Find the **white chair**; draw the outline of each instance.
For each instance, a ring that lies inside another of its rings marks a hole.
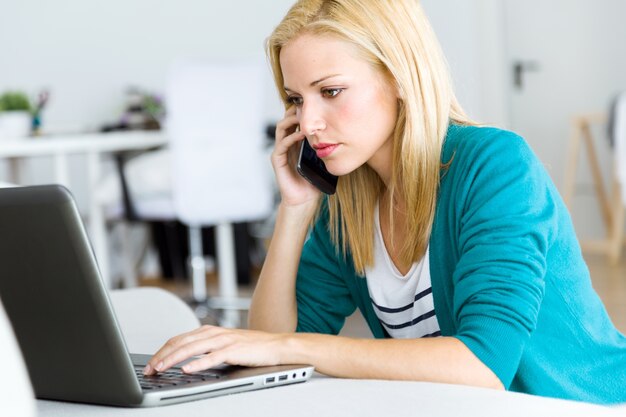
[[[179,61],[172,68],[166,93],[167,113],[166,129],[170,137],[170,148],[172,153],[174,206],[178,218],[190,228],[190,252],[194,297],[197,302],[206,299],[205,268],[201,239],[201,225],[216,225],[216,243],[220,298],[211,300],[211,307],[225,310],[224,325],[234,324],[237,319],[234,310],[243,306],[235,302],[237,297],[236,276],[232,223],[264,219],[270,215],[273,204],[272,186],[264,150],[263,111],[263,81],[264,68],[260,63],[236,62],[218,64],[202,62]]]
[[[147,173],[171,168],[171,195],[154,196],[146,201],[133,197],[137,217],[147,220],[178,219],[189,227],[190,266],[192,279],[192,298],[198,305],[225,312],[219,321],[222,326],[235,327],[239,324],[238,310],[248,308],[249,300],[238,298],[234,241],[232,223],[257,221],[268,218],[272,212],[274,196],[271,173],[265,145],[265,137],[263,116],[264,74],[267,70],[260,62],[238,62],[214,63],[181,60],[173,65],[168,80],[165,97],[167,112],[165,127],[170,140],[169,149],[156,157],[145,157],[154,160],[170,158],[170,165],[150,163],[150,169],[143,168],[142,172]],[[207,299],[205,259],[203,255],[201,232],[201,226],[216,226],[216,243],[219,296]],[[131,195],[134,188],[133,179],[129,177],[128,184]]]
[[[119,324],[126,341],[128,349],[131,353],[153,354],[170,338],[176,335],[196,329],[200,326],[200,322],[190,307],[179,298],[170,292],[157,288],[144,287],[120,290],[113,290],[109,292],[110,298]]]
[[[35,398],[24,361],[14,334],[1,302],[0,303],[0,356],[3,362],[3,376],[0,380],[0,408],[2,416],[28,417],[36,415]]]

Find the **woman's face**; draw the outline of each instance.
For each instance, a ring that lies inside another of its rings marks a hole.
[[[336,175],[346,175],[367,162],[387,183],[391,172],[392,136],[397,117],[397,96],[395,90],[371,64],[358,57],[355,47],[349,43],[332,37],[304,34],[285,44],[280,53],[280,63],[289,102],[296,106],[296,113],[300,127],[319,156],[324,162],[329,172]]]

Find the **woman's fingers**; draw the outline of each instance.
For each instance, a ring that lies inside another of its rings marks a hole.
[[[195,372],[215,367],[222,364],[249,366],[262,366],[277,365],[281,363],[280,354],[281,336],[276,334],[270,334],[262,332],[243,330],[245,331],[235,331],[227,335],[228,337],[208,354],[202,357],[188,363],[182,368],[184,372],[189,373]]]
[[[276,126],[275,137],[276,141],[278,142],[283,138],[293,133],[297,130],[299,122],[294,110],[290,110],[286,111],[283,119],[278,122]]]
[[[275,135],[277,140],[292,133],[297,129],[298,125],[298,120],[294,110],[293,112],[288,111],[285,114],[284,118],[277,123]]]
[[[222,349],[232,343],[232,339],[227,336],[229,335],[220,335],[205,339],[199,339],[180,346],[163,358],[156,370],[162,372],[192,357],[204,354],[210,354],[215,351]]]
[[[164,371],[192,357],[205,354],[205,356],[191,361],[182,368],[184,372],[194,372],[214,367],[223,363],[251,366],[279,364],[280,360],[278,352],[280,336],[273,334],[248,330],[226,329],[210,326],[204,326],[199,329],[170,339],[151,359],[145,369],[143,374],[150,375]]]
[[[297,119],[295,115],[287,116],[287,117],[277,124],[275,145],[280,149],[285,147],[289,147],[294,142],[293,138],[300,138],[304,137],[304,133],[296,129],[298,123]]]
[[[283,119],[277,123],[276,134],[276,138],[271,158],[271,162],[273,167],[282,202],[288,205],[298,205],[310,202],[315,201],[319,198],[320,192],[297,173],[296,168],[297,160],[300,146],[295,145],[305,139],[305,133],[298,130],[298,116],[296,112],[296,107],[292,106],[286,111]]]
[[[190,373],[202,371],[208,369],[213,368],[222,364],[227,363],[225,358],[227,355],[227,351],[218,351],[220,352],[215,352],[192,361],[186,364],[182,368],[183,372]]]
[[[280,143],[276,143],[273,154],[274,159],[278,162],[281,158],[285,158],[284,163],[288,162],[288,158],[289,152],[295,143],[299,142],[305,138],[305,134],[299,131],[287,136],[280,140]],[[281,166],[283,165],[279,164]]]
[[[159,371],[163,371],[165,368],[164,359],[180,347],[209,337],[219,331],[219,327],[205,325],[190,332],[179,335],[168,340],[153,356],[148,363],[144,370],[144,374],[151,375]]]

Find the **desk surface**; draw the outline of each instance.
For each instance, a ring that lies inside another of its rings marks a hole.
[[[234,417],[255,415],[277,417],[284,416],[295,417],[356,416],[360,417],[405,416],[454,416],[509,417],[554,416],[565,417],[569,416],[594,417],[626,415],[624,411],[588,404],[546,398],[515,393],[435,383],[338,379],[316,376],[306,383],[249,392],[156,408],[130,409],[38,400],[37,407],[39,417],[104,416],[180,416],[190,417],[214,415]]]

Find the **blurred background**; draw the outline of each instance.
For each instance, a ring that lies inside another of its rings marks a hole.
[[[204,296],[193,279],[193,239],[187,226],[201,226],[202,257],[196,257],[196,267],[206,271],[209,295],[219,294],[228,298],[250,295],[272,230],[272,208],[276,198],[268,157],[271,150],[274,125],[283,114],[264,55],[264,41],[293,2],[289,0],[188,0],[78,1],[0,0],[0,182],[24,185],[61,182],[73,192],[86,223],[108,287],[114,288],[147,285],[162,286],[198,303]],[[466,111],[478,122],[513,130],[523,135],[544,164],[570,208],[596,286],[618,326],[626,331],[626,271],[623,253],[623,200],[615,165],[618,157],[610,123],[613,106],[620,92],[626,90],[626,24],[626,2],[619,0],[422,0],[449,62],[458,96]],[[172,135],[194,137],[205,128],[219,134],[236,147],[253,149],[267,164],[258,165],[254,158],[220,150],[221,166],[208,148],[189,164],[205,174],[201,182],[183,179],[169,169],[181,164]],[[238,207],[256,205],[225,194],[219,183],[236,175],[224,170],[259,168],[267,174],[266,190],[255,197],[260,209],[232,214]],[[217,200],[231,202],[207,218],[180,211],[182,191],[195,193],[194,207],[215,206]],[[234,291],[219,287],[218,270],[225,267],[227,260],[217,261],[216,246],[230,253],[238,286]],[[244,62],[261,64],[253,85],[242,90],[235,76]],[[250,142],[239,141],[240,134],[215,128],[223,124],[245,125],[248,115],[254,120]],[[194,132],[169,129],[171,120],[197,111],[199,115],[185,126],[198,125]],[[195,91],[179,94],[180,79],[209,80]],[[25,128],[8,116],[21,110],[29,112]],[[230,225],[221,236],[232,235],[232,242],[219,241],[218,225]],[[208,110],[208,97],[231,104]],[[205,78],[192,71],[205,67]]]

